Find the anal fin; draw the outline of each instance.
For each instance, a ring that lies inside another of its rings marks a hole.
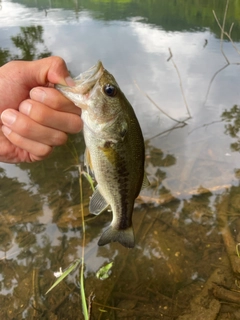
[[[98,215],[102,212],[106,210],[109,205],[106,201],[104,197],[102,196],[97,187],[93,194],[90,200],[89,207],[89,211],[91,214]]]
[[[146,172],[144,172],[143,180],[141,190],[150,186],[151,185],[147,177]]]

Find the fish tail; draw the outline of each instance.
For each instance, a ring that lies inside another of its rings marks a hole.
[[[118,242],[124,246],[128,248],[133,248],[135,244],[134,235],[133,229],[132,226],[126,229],[120,230],[116,229],[111,226],[102,234],[102,235],[99,240],[98,243],[99,246],[102,246],[111,242]]]

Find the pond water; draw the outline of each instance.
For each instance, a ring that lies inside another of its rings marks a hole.
[[[72,75],[76,76],[101,60],[108,71],[112,73],[135,110],[143,132],[146,148],[146,171],[152,186],[142,192],[135,205],[133,223],[136,236],[136,247],[128,250],[116,242],[99,248],[96,242],[111,220],[111,213],[105,212],[93,219],[88,218],[88,203],[91,190],[87,181],[82,178],[84,213],[86,217],[85,262],[85,290],[88,298],[93,291],[91,319],[240,319],[238,278],[240,269],[236,246],[240,239],[240,186],[240,137],[240,76],[240,44],[240,1],[229,1],[225,31],[234,23],[231,35],[233,43],[226,37],[221,42],[221,31],[213,14],[213,9],[222,24],[226,1],[169,0],[79,1],[48,0],[20,1],[1,0],[0,5],[0,66],[14,58],[32,60],[51,55],[61,56],[66,62]],[[83,241],[78,164],[83,164],[84,142],[82,133],[70,136],[67,145],[55,149],[48,159],[34,164],[0,164],[0,319],[83,319],[79,282],[79,268],[72,273],[46,296],[45,293],[55,280],[53,272],[67,268],[74,260],[82,257]],[[109,279],[101,280],[96,277],[97,269],[113,260],[113,267]]]

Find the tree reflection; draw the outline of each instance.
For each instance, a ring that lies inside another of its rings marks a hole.
[[[231,144],[230,146],[232,151],[240,151],[240,139],[238,135],[240,130],[240,108],[238,105],[234,105],[229,111],[225,110],[222,114],[222,120],[226,121],[227,124],[225,126],[225,133],[236,139],[237,141]]]
[[[44,44],[43,37],[43,32],[44,30],[42,26],[30,26],[28,27],[20,27],[20,31],[21,31],[18,35],[11,38],[14,45],[22,52],[20,53],[22,54],[13,56],[13,59],[18,59],[31,61],[33,60],[42,58],[47,57],[51,55],[51,52],[47,50],[46,46],[42,46],[44,47],[42,52],[39,52],[38,46],[42,44]]]
[[[44,30],[42,26],[30,26],[26,27],[20,27],[20,33],[15,36],[11,37],[11,39],[14,45],[20,52],[20,54],[12,54],[8,49],[4,49],[0,48],[0,66],[12,60],[25,60],[30,61],[50,56],[52,53],[48,50],[44,44],[43,35]]]
[[[6,63],[11,60],[11,55],[9,50],[0,48],[0,66],[5,64]]]

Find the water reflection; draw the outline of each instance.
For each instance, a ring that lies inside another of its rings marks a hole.
[[[65,10],[71,10],[76,12],[76,18],[80,17],[77,12],[88,11],[94,19],[99,19],[107,21],[118,20],[126,20],[143,21],[148,24],[160,27],[167,31],[183,31],[188,30],[192,31],[209,29],[219,37],[219,30],[213,18],[212,11],[213,9],[222,16],[225,9],[225,2],[216,3],[214,0],[203,0],[200,7],[198,0],[190,1],[161,1],[143,0],[137,1],[129,0],[125,1],[119,0],[110,1],[94,0],[88,0],[68,2],[63,0],[55,2],[56,1],[39,0],[34,2],[26,0],[14,0],[13,3],[20,3],[33,8],[37,7],[40,10],[48,10],[50,14],[56,9],[61,8]],[[232,31],[233,40],[239,41],[239,31],[240,27],[239,20],[239,1],[236,1],[229,6],[228,15],[228,19],[226,23],[226,30],[228,30],[234,21],[234,27]]]
[[[240,241],[239,198],[239,74],[237,65],[232,65],[224,70],[214,81],[209,94],[207,104],[203,105],[210,79],[223,64],[224,59],[219,49],[219,30],[212,16],[212,7],[222,18],[225,4],[210,1],[195,1],[143,1],[34,1],[3,1],[0,17],[10,27],[0,34],[1,41],[0,60],[1,65],[14,58],[31,60],[53,54],[61,55],[68,63],[70,71],[75,74],[86,69],[99,58],[105,60],[107,67],[115,75],[123,90],[132,102],[141,123],[146,139],[146,170],[151,181],[151,188],[144,191],[136,204],[133,220],[137,244],[135,250],[128,250],[115,244],[99,248],[96,243],[103,228],[109,224],[112,215],[107,212],[92,220],[86,222],[85,274],[87,297],[93,290],[96,297],[93,303],[93,316],[98,319],[164,319],[175,318],[180,320],[195,319],[201,309],[212,319],[229,314],[237,319],[239,306],[237,300],[226,308],[230,290],[239,290],[235,283],[239,272],[239,259],[236,254],[235,244]],[[83,161],[84,144],[83,137],[79,135],[70,137],[67,146],[56,148],[50,158],[40,163],[11,166],[2,165],[0,171],[0,282],[0,319],[65,319],[81,319],[81,299],[79,293],[79,276],[77,270],[48,295],[44,295],[54,280],[53,272],[66,267],[82,254],[82,232],[79,206],[80,200],[77,164]],[[184,128],[169,130],[174,124],[163,115],[135,88],[134,81],[174,118],[181,119],[185,117],[185,107],[183,103],[176,72],[167,60],[169,55],[168,47],[172,48],[174,59],[182,76],[184,89],[193,117]],[[239,0],[229,6],[227,25],[234,21],[233,37],[236,42],[239,38]],[[114,261],[113,273],[109,279],[103,282],[95,277],[95,273],[103,263]],[[87,181],[83,180],[85,214],[88,214],[87,207],[91,190]],[[234,53],[230,44],[225,41],[224,46],[230,61],[239,61],[239,56]],[[228,290],[221,298],[214,283]],[[214,272],[219,269],[225,278],[216,277]]]
[[[12,36],[11,39],[16,49],[17,49],[22,53],[18,54],[11,54],[9,50],[7,49],[0,48],[0,66],[12,60],[25,60],[30,61],[50,56],[51,54],[44,45],[43,34],[43,27],[39,25],[39,26],[20,27],[20,33],[15,36]],[[41,45],[43,48],[42,50]]]
[[[231,143],[231,150],[234,151],[240,151],[240,139],[238,135],[238,134],[240,130],[240,108],[238,105],[234,105],[229,111],[225,110],[222,114],[222,120],[223,120],[227,123],[225,126],[225,133],[230,135],[233,139],[234,137],[236,141],[237,142]]]

